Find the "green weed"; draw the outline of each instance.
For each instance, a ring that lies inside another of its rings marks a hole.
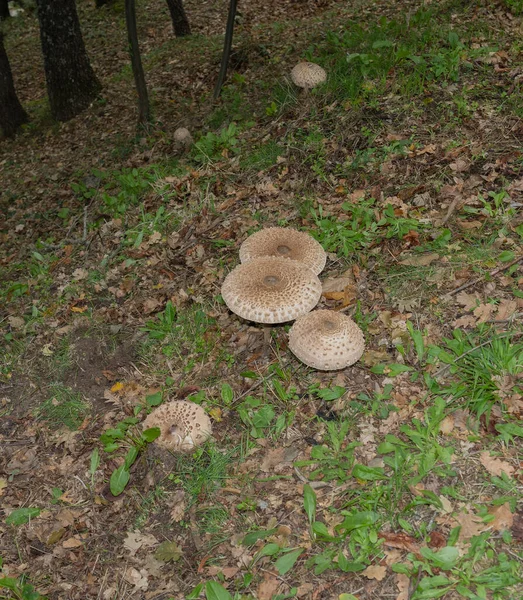
[[[230,153],[235,151],[238,141],[237,137],[239,130],[236,124],[232,122],[227,127],[223,127],[218,133],[209,132],[195,143],[191,154],[195,162],[202,165],[206,165],[226,157]]]
[[[388,205],[380,211],[377,207],[374,198],[353,203],[346,202],[342,204],[343,214],[336,217],[324,215],[321,204],[317,210],[312,207],[311,212],[316,228],[311,233],[322,245],[326,251],[334,252],[346,257],[364,248],[368,248],[383,238],[388,239],[392,238],[401,239],[411,231],[418,231],[424,227],[418,220],[396,216],[392,205]]]

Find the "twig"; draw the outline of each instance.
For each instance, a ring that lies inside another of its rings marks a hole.
[[[409,586],[408,596],[407,600],[411,600],[418,587],[421,580],[422,574],[422,569],[423,568],[419,567],[417,577],[415,582]]]
[[[485,277],[479,277],[447,293],[444,297],[450,298],[452,296],[482,281]],[[523,256],[520,256],[506,265],[497,268],[489,272],[490,277],[494,277],[501,272],[505,271],[514,265],[522,261],[523,261]]]
[[[451,363],[445,365],[436,372],[434,375],[435,379],[442,374],[457,362],[467,355],[479,349],[492,343],[496,339],[504,339],[510,337],[519,337],[523,335],[523,332],[505,332],[505,334],[497,336],[496,338],[490,339],[470,349],[459,356]]]

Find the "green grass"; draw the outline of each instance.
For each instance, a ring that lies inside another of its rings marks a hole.
[[[82,398],[81,394],[75,392],[71,389],[60,384],[55,384],[50,387],[50,397],[46,400],[34,411],[35,417],[39,420],[45,421],[54,428],[59,428],[64,426],[72,430],[76,430],[82,423],[84,419],[89,413],[89,405]]]

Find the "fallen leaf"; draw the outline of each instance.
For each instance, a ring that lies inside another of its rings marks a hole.
[[[473,513],[463,512],[455,516],[455,520],[461,527],[459,535],[459,541],[464,542],[486,530],[488,527],[482,520],[482,519]]]
[[[465,315],[453,321],[453,328],[472,328],[476,326],[477,320],[473,315]]]
[[[452,415],[449,415],[442,420],[439,427],[441,433],[444,434],[448,435],[449,434],[453,431],[454,427],[454,419]]]
[[[439,255],[435,253],[430,253],[426,254],[417,254],[409,256],[403,260],[398,262],[399,264],[409,266],[428,266],[433,262],[439,259]]]
[[[396,573],[396,585],[398,589],[399,593],[395,600],[409,600],[410,578],[406,575],[402,573]]]
[[[517,308],[517,302],[513,300],[503,300],[498,304],[498,309],[496,315],[496,320],[505,320],[512,316],[516,312]]]
[[[25,322],[23,318],[14,316],[9,316],[7,319],[9,323],[10,326],[14,329],[18,329],[22,328],[25,324]]]
[[[492,304],[481,304],[473,310],[473,314],[478,318],[477,324],[484,323],[492,318],[492,314],[496,307]]]
[[[514,472],[514,467],[507,462],[500,459],[495,458],[490,455],[488,451],[485,451],[480,453],[480,462],[486,469],[489,473],[496,476],[500,476],[504,473],[510,477],[511,477]]]
[[[362,574],[369,579],[374,579],[380,581],[384,579],[386,575],[387,571],[387,567],[379,565],[372,565],[368,567],[363,571],[362,570]]]
[[[147,573],[143,568],[141,572],[136,569],[131,567],[126,570],[124,575],[124,579],[129,583],[133,585],[138,589],[144,591],[148,589],[148,584]]]
[[[271,573],[265,573],[263,580],[258,587],[257,592],[257,596],[258,600],[271,600],[275,596],[278,589],[280,585],[280,581]]]
[[[472,310],[478,306],[480,300],[478,294],[469,294],[462,292],[456,295],[456,300],[460,305],[464,306],[464,309],[468,311]]]
[[[154,554],[154,558],[159,561],[166,563],[172,561],[177,561],[182,555],[182,551],[178,545],[174,542],[164,541],[159,545]]]
[[[70,549],[70,548],[74,548],[82,546],[82,542],[77,538],[75,537],[71,537],[66,540],[62,543],[62,547]]]
[[[490,526],[494,529],[498,531],[509,530],[512,526],[514,521],[514,517],[510,509],[509,503],[507,502],[503,504],[489,509],[489,513],[494,516],[494,519],[490,522]]]
[[[73,271],[72,275],[73,279],[77,280],[78,281],[86,279],[88,277],[89,273],[86,269],[80,268],[78,268]]]
[[[7,488],[7,480],[4,478],[0,478],[0,495],[1,497],[4,493],[5,488]]]
[[[402,533],[380,533],[378,536],[384,540],[384,545],[387,546],[404,550],[411,552],[415,554],[419,554],[420,550],[419,544],[410,536],[406,534]]]

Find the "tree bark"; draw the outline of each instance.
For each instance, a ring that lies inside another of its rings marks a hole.
[[[97,96],[101,90],[101,86],[91,66],[85,49],[75,4],[75,0],[36,0],[40,30],[40,35],[49,100],[53,117],[60,121],[67,121],[86,109]]]
[[[181,37],[191,35],[191,29],[183,4],[183,0],[167,0],[167,2],[171,16],[173,27],[176,37]]]
[[[6,19],[10,17],[10,14],[8,4],[8,0],[0,0],[0,21]]]
[[[238,0],[230,0],[226,30],[220,70],[214,93],[214,100],[219,97],[226,75],[231,51],[232,45],[235,18],[237,9]]]
[[[0,127],[3,131],[5,136],[10,137],[14,135],[20,126],[28,121],[28,116],[20,103],[16,94],[11,69],[4,45],[2,32],[0,29]]]
[[[139,109],[138,124],[145,127],[150,120],[150,111],[148,93],[140,54],[137,31],[135,4],[135,0],[125,0],[125,12],[131,63],[137,91],[138,95],[138,105]]]

